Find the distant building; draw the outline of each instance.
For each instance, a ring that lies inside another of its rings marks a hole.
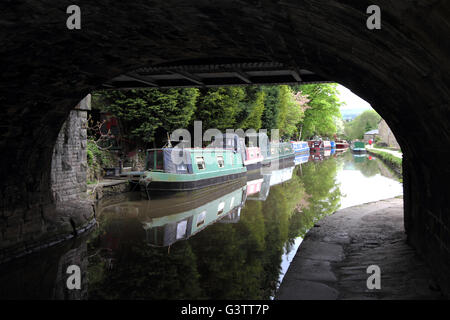
[[[396,148],[400,149],[400,147],[395,137],[385,120],[382,119],[379,124],[378,127],[379,135],[381,139],[381,143],[382,142],[388,145],[387,146]]]
[[[378,129],[374,129],[369,131],[364,134],[364,142],[368,143],[369,140],[375,141],[375,137],[377,137],[379,133],[379,131]]]

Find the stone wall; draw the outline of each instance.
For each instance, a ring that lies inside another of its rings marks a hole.
[[[53,196],[56,202],[59,202],[79,199],[81,193],[86,192],[87,188],[87,111],[91,109],[91,95],[89,94],[70,112],[69,116],[63,125],[61,129],[55,144],[53,153],[51,171],[51,179]]]
[[[382,142],[386,143],[388,146],[400,149],[400,146],[397,141],[393,133],[389,127],[384,119],[382,119],[378,126],[379,133],[379,137],[380,137]]]

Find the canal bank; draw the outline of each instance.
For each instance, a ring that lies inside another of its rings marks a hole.
[[[401,153],[397,151],[385,149],[379,149],[372,147],[366,147],[366,149],[367,153],[374,156],[379,158],[382,161],[396,173],[399,177],[402,177],[402,153]]]
[[[442,298],[437,285],[433,280],[427,266],[407,243],[403,225],[403,198],[392,198],[342,209],[316,223],[312,229],[307,233],[290,266],[276,295],[276,299],[280,300],[301,299],[339,299],[437,299]],[[371,265],[379,265],[381,276],[381,289],[367,289],[367,280],[372,273],[368,274],[366,270]]]

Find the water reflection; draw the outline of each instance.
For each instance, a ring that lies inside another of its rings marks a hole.
[[[317,220],[345,206],[365,202],[369,199],[395,196],[401,193],[401,184],[389,176],[390,172],[377,158],[356,158],[350,153],[327,155],[319,153],[296,158],[295,163],[272,171],[265,168],[236,182],[193,192],[170,195],[155,195],[149,200],[142,200],[138,193],[124,194],[99,204],[98,215],[99,226],[88,237],[66,247],[54,248],[41,253],[39,257],[29,257],[1,267],[0,280],[2,297],[33,297],[65,299],[268,299],[273,296],[304,236]],[[64,272],[69,264],[82,265],[83,289],[76,293],[68,291],[65,286],[67,276]],[[26,273],[26,281],[19,277]]]

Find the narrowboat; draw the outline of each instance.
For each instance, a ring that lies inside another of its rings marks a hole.
[[[310,150],[317,150],[321,151],[327,149],[331,149],[331,142],[327,140],[311,140],[307,142],[310,147]]]
[[[364,142],[358,141],[354,141],[351,145],[351,147],[350,148],[353,153],[366,153],[365,144]]]
[[[234,133],[226,133],[214,141],[209,147],[218,148],[222,148],[236,152],[240,154],[243,161],[244,166],[247,168],[247,172],[260,169],[264,158],[263,157],[261,150],[258,146],[246,146],[245,139],[240,137]]]
[[[246,175],[247,170],[243,163],[240,153],[228,149],[218,148],[176,148],[147,149],[146,168],[139,181],[142,190],[147,193],[150,191],[185,191],[194,190],[231,181],[237,179]]]
[[[292,148],[291,143],[287,142],[270,142],[266,150],[266,154],[263,154],[264,158],[263,162],[263,166],[270,166],[274,162],[283,163],[285,162],[293,165],[294,163],[295,154]]]
[[[349,145],[345,140],[336,140],[336,149],[346,149],[350,146]]]
[[[326,149],[331,149],[332,147],[331,141],[325,140],[323,142],[323,148]]]
[[[308,143],[309,142],[301,141],[291,141],[292,147],[295,154],[308,154],[310,149]]]

